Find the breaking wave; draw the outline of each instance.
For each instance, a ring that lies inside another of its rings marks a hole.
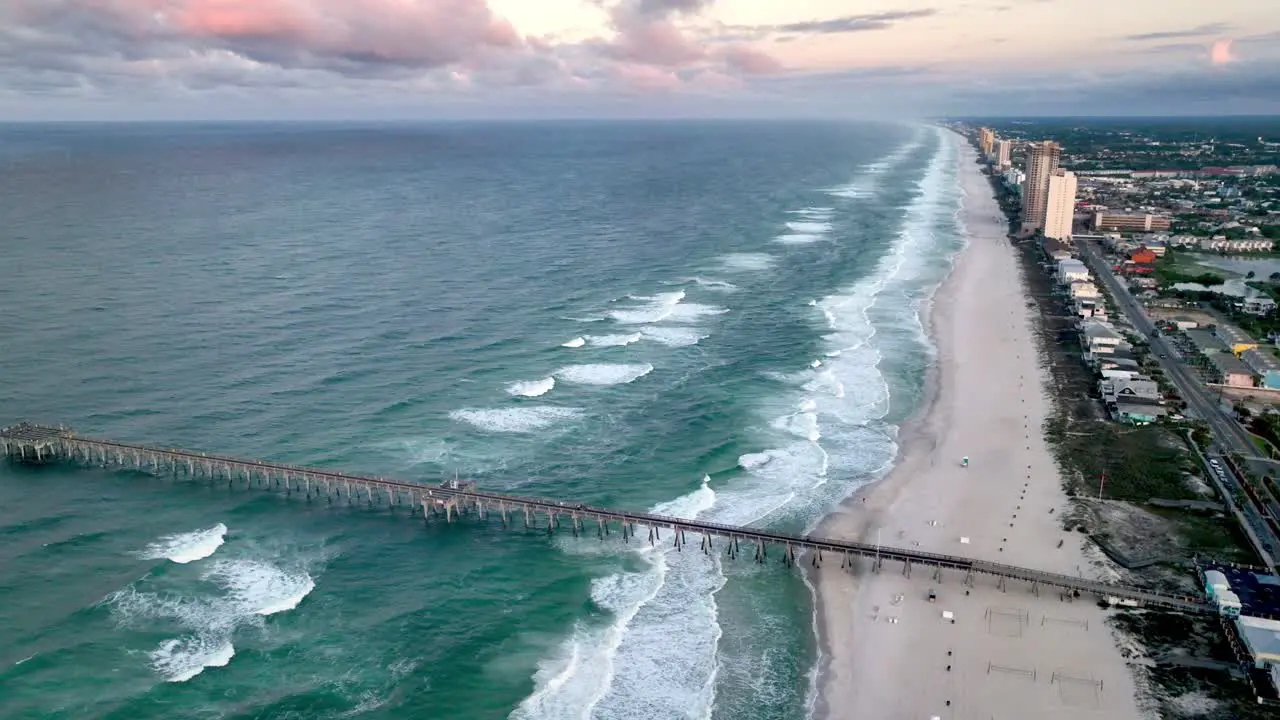
[[[166,559],[179,564],[184,564],[209,557],[223,544],[228,529],[224,524],[219,523],[210,528],[184,533],[165,536],[148,546],[143,552],[143,557],[147,559]]]

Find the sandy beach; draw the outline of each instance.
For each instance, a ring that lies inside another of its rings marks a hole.
[[[1040,430],[1051,408],[1033,334],[1032,318],[1004,221],[971,147],[959,137],[965,198],[962,216],[970,241],[935,297],[927,325],[938,350],[925,408],[903,428],[898,463],[889,476],[849,500],[820,526],[817,534],[968,556],[1089,577],[1097,572],[1085,558],[1082,535],[1062,531],[1057,517],[1067,506],[1057,469]],[[819,717],[868,719],[929,718],[988,720],[1038,718],[1104,718],[1120,720],[1140,717],[1132,677],[1105,621],[1107,613],[1088,596],[1072,600],[1051,589],[1034,595],[1030,586],[1012,582],[1002,590],[993,578],[976,578],[970,590],[958,573],[945,573],[939,582],[926,567],[904,578],[902,565],[887,563],[876,573],[867,561],[851,573],[830,562],[816,573],[820,631],[825,657],[820,680]]]

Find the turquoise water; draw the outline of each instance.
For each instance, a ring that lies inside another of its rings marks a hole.
[[[84,434],[433,481],[459,473],[495,490],[794,530],[809,529],[844,496],[889,467],[897,423],[915,408],[931,353],[917,317],[960,244],[954,143],[932,128],[812,123],[543,124],[462,126],[8,126],[0,131],[0,216],[7,218],[5,261],[0,267],[0,421],[65,422]],[[810,591],[797,571],[714,557],[469,522],[428,526],[400,511],[322,504],[120,471],[0,466],[0,716],[19,718],[804,718],[812,700],[817,653]]]

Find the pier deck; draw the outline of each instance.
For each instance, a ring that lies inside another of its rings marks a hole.
[[[839,557],[843,567],[853,568],[855,558],[869,558],[878,572],[886,560],[901,564],[904,575],[915,569],[929,572],[939,581],[944,571],[962,574],[967,585],[975,575],[996,576],[1002,588],[1009,579],[1029,583],[1036,593],[1042,586],[1092,594],[1104,599],[1191,613],[1214,613],[1214,608],[1198,598],[1169,595],[1131,587],[963,557],[857,542],[799,535],[550,500],[482,491],[469,481],[451,481],[434,485],[188,451],[81,437],[67,427],[22,424],[0,429],[0,453],[17,461],[33,463],[69,462],[244,483],[250,486],[325,498],[407,505],[415,512],[420,507],[425,520],[438,514],[451,522],[458,514],[473,514],[480,519],[496,515],[504,525],[523,519],[525,527],[537,527],[541,516],[549,533],[567,524],[575,535],[595,531],[602,539],[616,528],[627,543],[644,533],[648,543],[669,542],[678,550],[685,548],[687,534],[694,534],[705,554],[722,549],[732,558],[746,551],[758,562],[766,562],[771,548],[780,549],[782,562],[794,566],[799,551],[805,551],[814,566],[828,555]]]

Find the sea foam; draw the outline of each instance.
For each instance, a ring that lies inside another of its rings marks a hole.
[[[519,381],[509,384],[506,389],[509,394],[520,397],[538,397],[543,395],[552,390],[555,385],[554,377],[548,377],[536,380],[524,381]]]
[[[210,528],[166,536],[151,544],[143,552],[143,557],[149,559],[166,559],[179,564],[185,564],[208,557],[214,553],[223,543],[228,529],[224,524],[219,523]]]
[[[581,416],[581,409],[553,406],[529,406],[527,407],[484,409],[461,409],[453,411],[449,415],[451,419],[469,424],[483,431],[503,433],[529,433],[545,429],[564,421],[573,419]]]
[[[629,345],[640,341],[643,337],[641,333],[633,333],[629,334],[591,335],[585,337],[587,343],[594,347],[616,347]]]
[[[202,579],[220,587],[220,594],[187,595],[170,592],[140,592],[132,584],[103,600],[119,624],[149,630],[160,620],[166,625],[175,622],[187,631],[182,636],[162,641],[149,655],[152,668],[169,682],[185,682],[197,676],[207,668],[227,666],[236,654],[232,639],[238,628],[263,622],[259,618],[295,609],[315,587],[314,579],[304,570],[287,570],[271,562],[253,559],[215,560],[201,575]]]
[[[720,257],[720,263],[725,270],[734,271],[762,271],[771,268],[776,260],[773,256],[763,253],[732,253]]]
[[[603,386],[629,383],[648,374],[655,368],[650,364],[610,364],[600,363],[592,364],[571,365],[562,368],[556,372],[557,376],[568,382],[580,384]]]

